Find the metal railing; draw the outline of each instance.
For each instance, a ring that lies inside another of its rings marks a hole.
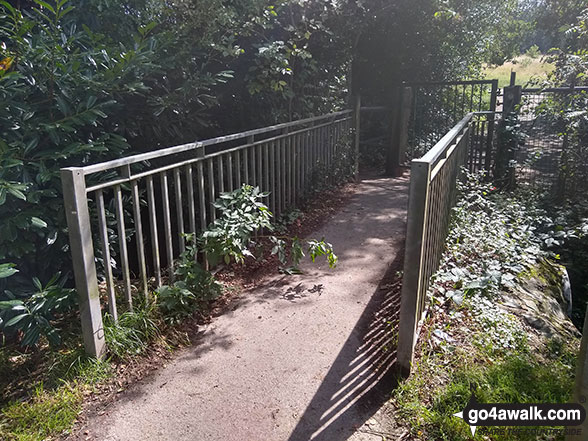
[[[103,356],[105,349],[100,293],[108,299],[108,309],[114,320],[118,317],[117,301],[122,293],[127,308],[132,309],[134,289],[147,298],[151,288],[161,286],[165,270],[173,277],[173,263],[186,248],[185,233],[200,233],[219,216],[213,202],[221,193],[231,191],[246,183],[269,192],[268,204],[272,212],[278,215],[295,206],[309,188],[317,167],[327,169],[334,164],[345,140],[357,145],[355,137],[350,137],[353,126],[359,124],[359,99],[354,109],[168,148],[88,166],[61,169],[65,208],[68,224],[76,287],[79,295],[83,337],[86,351],[93,356]],[[104,282],[100,288],[98,279],[97,262]]]
[[[425,312],[427,291],[430,279],[438,268],[450,222],[451,210],[456,200],[456,184],[460,174],[461,168],[468,165],[468,154],[472,132],[476,126],[475,114],[469,113],[456,125],[423,156],[411,162],[411,176],[407,222],[407,229],[401,303],[398,343],[398,362],[402,371],[410,372],[416,342],[421,320]]]

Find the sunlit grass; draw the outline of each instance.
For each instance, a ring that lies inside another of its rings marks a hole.
[[[507,62],[499,66],[487,66],[483,71],[484,77],[488,79],[499,79],[499,87],[509,86],[511,71],[516,71],[516,84],[523,86],[529,85],[532,80],[546,80],[548,74],[553,71],[554,65],[543,61],[541,56],[534,58],[525,55],[521,55],[511,62]]]
[[[11,403],[2,410],[0,426],[0,439],[8,441],[39,441],[59,434],[71,428],[81,409],[83,397],[82,389],[75,384],[65,384],[54,390],[45,390],[43,384],[39,384],[30,399],[26,401],[19,401]]]

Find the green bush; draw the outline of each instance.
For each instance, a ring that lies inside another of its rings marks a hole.
[[[17,264],[21,274],[9,280],[11,288],[16,290],[29,285],[28,281],[33,275],[46,280],[59,269],[70,268],[68,243],[61,191],[60,167],[82,165],[121,155],[130,148],[120,127],[124,123],[122,103],[130,97],[148,93],[149,87],[142,81],[154,68],[152,64],[153,53],[147,31],[141,31],[134,47],[104,45],[104,38],[85,27],[77,27],[70,3],[61,1],[36,7],[24,12],[13,7],[8,2],[0,2],[0,56],[10,60],[10,64],[0,71],[0,118],[3,122],[0,126],[0,261],[10,261]]]
[[[36,289],[32,294],[24,294],[25,299],[17,298],[11,291],[4,291],[9,300],[0,301],[0,331],[9,336],[14,335],[19,331],[23,334],[20,342],[21,346],[34,346],[38,343],[40,336],[44,335],[52,346],[57,346],[62,340],[57,328],[52,323],[57,317],[70,311],[76,303],[77,297],[74,290],[63,288],[67,278],[57,273],[43,286],[39,279],[33,278],[33,284]]]
[[[222,259],[227,264],[234,260],[238,263],[244,263],[246,257],[253,258],[261,239],[268,239],[273,245],[272,254],[277,256],[283,265],[292,264],[284,270],[289,273],[298,272],[298,265],[305,254],[302,240],[296,237],[281,236],[274,234],[276,227],[271,221],[273,215],[261,200],[270,194],[261,192],[259,188],[244,184],[242,187],[232,192],[223,194],[215,203],[215,207],[221,211],[221,215],[201,236],[199,240],[200,247],[207,255],[213,265]],[[307,251],[313,263],[319,256],[325,256],[330,268],[335,267],[338,259],[329,243],[325,242],[323,237],[320,241],[312,239],[306,240]],[[252,237],[257,233],[257,238]],[[282,228],[278,223],[278,229]]]

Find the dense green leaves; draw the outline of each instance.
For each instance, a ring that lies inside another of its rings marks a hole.
[[[51,321],[66,313],[76,304],[75,290],[63,288],[67,279],[57,273],[44,286],[38,278],[33,278],[32,283],[36,290],[31,295],[19,298],[9,291],[5,293],[10,300],[0,301],[0,330],[6,335],[20,334],[20,345],[25,346],[35,346],[43,334],[52,346],[57,346],[61,341],[61,336]]]

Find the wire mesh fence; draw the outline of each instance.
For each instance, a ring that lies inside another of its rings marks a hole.
[[[473,112],[493,112],[488,116],[493,119],[493,113],[496,109],[496,102],[498,91],[498,85],[497,80],[481,80],[477,81],[440,82],[424,83],[410,83],[406,85],[413,89],[412,100],[412,108],[409,129],[407,154],[409,159],[420,157],[432,148],[440,138],[459,122],[467,114]],[[494,125],[489,125],[491,131]]]
[[[521,101],[518,110],[521,138],[515,154],[516,180],[519,185],[550,192],[557,196],[574,197],[576,193],[587,190],[588,166],[586,109],[588,105],[588,88],[553,88],[551,89],[523,89]]]

